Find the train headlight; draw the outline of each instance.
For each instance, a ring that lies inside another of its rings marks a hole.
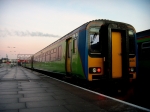
[[[133,30],[129,30],[128,33],[129,36],[133,36],[134,35],[134,31]]]
[[[93,73],[95,73],[96,72],[96,68],[93,68]]]
[[[135,67],[130,67],[129,70],[129,72],[135,72]]]
[[[89,73],[101,73],[101,67],[90,67],[89,69]]]
[[[134,72],[134,68],[129,69],[132,71],[130,72]]]

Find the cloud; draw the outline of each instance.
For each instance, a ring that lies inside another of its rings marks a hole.
[[[20,36],[23,37],[21,36],[27,37],[28,36],[37,37],[35,36],[42,37],[51,37],[60,38],[60,36],[52,34],[40,32],[31,32],[27,30],[25,31],[18,31],[14,30],[16,31],[12,30],[11,31],[6,29],[5,30],[1,30],[0,28],[0,37],[14,36]]]

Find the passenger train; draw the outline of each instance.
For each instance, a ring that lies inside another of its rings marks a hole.
[[[149,77],[150,71],[149,73],[150,67],[150,29],[146,30],[139,32],[136,33],[138,48],[138,59],[139,65],[138,63],[139,68],[138,66],[139,70],[139,75],[140,79],[142,77],[145,79],[149,80],[150,76]]]
[[[66,76],[74,77],[85,80],[89,82],[96,81],[94,80],[101,81],[118,82],[125,85],[130,83],[136,80],[137,72],[137,52],[136,37],[136,33],[135,28],[131,25],[126,23],[108,20],[102,19],[93,20],[86,23],[75,29],[69,33],[59,39],[53,43],[42,49],[30,57],[26,61],[23,66],[34,69],[46,71],[60,74]]]

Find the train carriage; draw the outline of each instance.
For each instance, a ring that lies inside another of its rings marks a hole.
[[[107,20],[94,20],[86,23],[77,28],[64,36],[55,42],[46,47],[38,52],[32,56],[32,68],[52,72],[59,73],[63,75],[67,75],[72,76],[89,81],[99,80],[103,79],[104,80],[124,82],[129,83],[136,79],[136,69],[137,65],[136,58],[137,54],[136,49],[136,41],[135,36],[136,32],[133,26],[125,23]]]
[[[150,64],[150,29],[147,30],[146,30],[139,32],[136,33],[138,48],[138,59],[139,65],[138,63],[139,67],[139,74],[141,78],[142,76],[145,80],[147,76],[147,79],[150,79],[148,78],[150,73],[149,74]],[[144,77],[143,75],[144,73]]]

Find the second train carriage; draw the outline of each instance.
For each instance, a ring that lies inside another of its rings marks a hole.
[[[139,67],[138,67],[139,69],[139,73],[140,77],[142,77],[146,79],[146,76],[149,80],[148,76],[149,78],[150,71],[149,73],[150,67],[150,29],[146,30],[140,32],[137,32],[136,37],[137,37],[138,51],[138,59],[139,65],[138,63]]]
[[[74,76],[80,79],[84,79],[88,81],[101,80],[99,79],[112,80],[116,80],[122,82],[131,82],[135,79],[137,74],[136,71],[137,64],[136,59],[137,52],[136,51],[136,41],[135,36],[136,32],[133,26],[125,23],[107,20],[94,20],[84,24],[79,27],[48,46],[38,52],[29,58],[27,66],[36,69],[41,70],[58,73],[66,75],[67,74]]]

